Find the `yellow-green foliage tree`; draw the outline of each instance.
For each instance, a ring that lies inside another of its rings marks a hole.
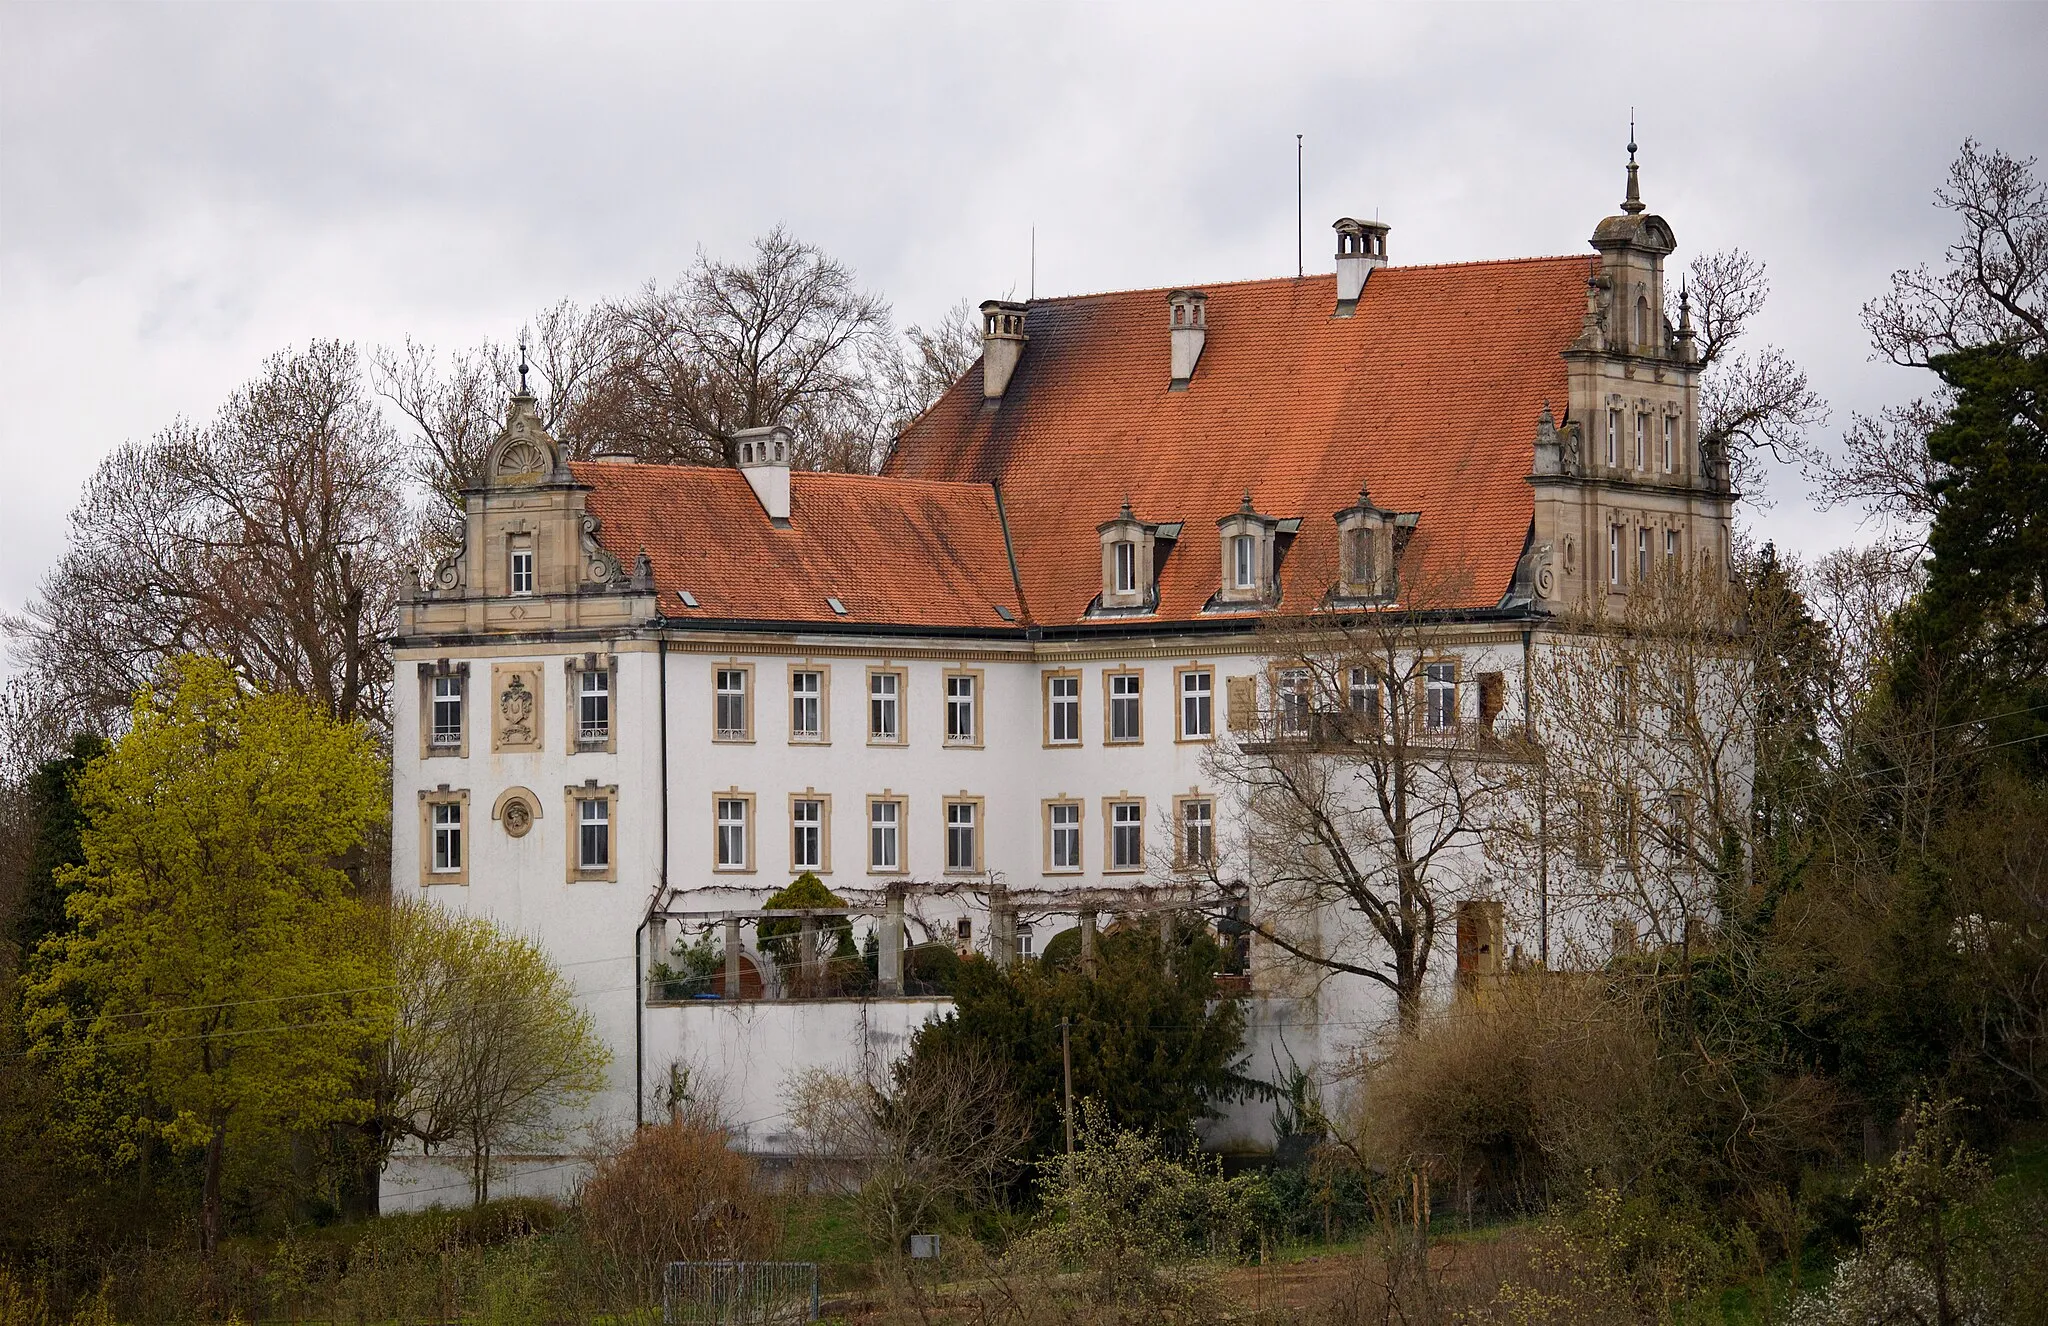
[[[212,1256],[222,1233],[222,1177],[228,1152],[277,1130],[309,1129],[361,1116],[364,1055],[390,1028],[388,964],[381,961],[370,916],[335,863],[384,815],[382,759],[361,725],[338,722],[301,697],[253,691],[217,661],[188,656],[171,662],[156,687],[137,696],[131,732],[81,775],[84,865],[68,871],[70,933],[44,942],[30,964],[26,995],[30,1054],[48,1064],[67,1095],[62,1141],[119,1163],[151,1136],[203,1151],[201,1249]]]

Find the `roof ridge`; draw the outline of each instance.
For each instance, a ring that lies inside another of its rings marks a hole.
[[[1182,289],[1208,291],[1224,288],[1266,285],[1277,286],[1310,282],[1334,282],[1335,272],[1320,272],[1291,278],[1283,276],[1243,278],[1210,282],[1184,282],[1168,285],[1107,289],[1033,298],[1027,304],[1032,306],[1124,295],[1166,294]],[[1597,253],[1532,255],[1504,258],[1461,260],[1441,263],[1389,264],[1385,270],[1410,272],[1497,266],[1597,260]]]
[[[792,480],[818,478],[886,483],[940,489],[991,491],[992,484],[985,481],[936,479],[876,473],[800,469],[792,468]],[[643,471],[655,471],[661,474],[690,474],[729,475],[736,479],[744,478],[741,470],[734,466],[635,461],[624,464],[594,460],[575,460],[570,462],[572,468],[586,466],[605,476]]]

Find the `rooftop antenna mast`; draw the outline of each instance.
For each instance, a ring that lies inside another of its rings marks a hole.
[[[1305,273],[1304,246],[1303,191],[1303,152],[1302,145],[1303,135],[1297,132],[1297,278],[1300,279]]]
[[[1027,301],[1035,299],[1035,223],[1030,229],[1030,267],[1029,290]]]

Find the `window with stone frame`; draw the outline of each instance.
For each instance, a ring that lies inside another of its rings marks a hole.
[[[1214,804],[1210,798],[1190,796],[1178,799],[1179,841],[1179,860],[1183,867],[1204,867],[1213,863],[1215,855],[1214,820]]]
[[[981,744],[978,706],[980,674],[976,672],[953,672],[945,674],[945,740],[948,745],[976,746]]]
[[[1079,673],[1056,672],[1044,674],[1045,716],[1045,743],[1050,746],[1080,745],[1081,741],[1080,698],[1082,679]]]
[[[589,872],[609,870],[611,862],[611,804],[608,798],[600,797],[577,798],[578,870]]]
[[[905,738],[903,719],[903,694],[907,675],[899,669],[871,669],[869,673],[868,740],[870,744],[885,745],[903,744]]]
[[[1135,593],[1138,588],[1137,559],[1137,545],[1129,540],[1115,542],[1113,546],[1114,591],[1121,594]]]
[[[430,746],[443,749],[460,747],[463,743],[464,727],[464,677],[458,674],[435,675],[430,680],[431,711]]]
[[[1110,800],[1108,804],[1109,835],[1107,871],[1116,872],[1142,871],[1145,865],[1143,839],[1145,806],[1143,800]]]
[[[869,869],[871,873],[899,873],[905,868],[902,851],[903,838],[904,802],[899,798],[885,797],[869,798]]]
[[[715,834],[715,868],[722,871],[747,871],[752,869],[751,842],[752,797],[730,792],[714,798]]]
[[[1447,732],[1456,729],[1459,720],[1458,665],[1455,661],[1438,661],[1424,664],[1424,729],[1429,732]]]
[[[1134,671],[1113,671],[1105,674],[1107,713],[1106,741],[1110,744],[1134,744],[1143,741],[1142,712],[1142,673]]]
[[[1284,667],[1274,673],[1274,693],[1277,733],[1284,738],[1302,738],[1309,735],[1312,722],[1313,678],[1307,667]]]
[[[458,801],[443,801],[431,804],[430,810],[433,838],[431,850],[431,870],[438,874],[461,873],[464,863],[463,840],[463,804]]]
[[[826,802],[822,797],[798,796],[792,798],[790,804],[791,834],[791,872],[826,870]]]
[[[585,745],[603,745],[611,739],[611,669],[607,667],[581,669],[578,679],[577,735],[579,743]]]
[[[1212,669],[1191,667],[1177,671],[1180,697],[1178,739],[1182,741],[1203,741],[1213,738],[1214,674]]]
[[[944,800],[945,831],[946,835],[945,870],[952,873],[979,872],[982,867],[980,825],[982,802],[980,798],[954,798]]]
[[[791,710],[790,715],[790,741],[803,743],[819,743],[825,741],[824,674],[822,669],[797,668],[790,671]]]
[[[1354,724],[1362,734],[1377,734],[1384,726],[1383,684],[1377,669],[1356,665],[1348,670],[1348,708]]]
[[[751,668],[743,665],[726,665],[714,669],[714,739],[721,741],[746,741],[751,739]]]
[[[1081,803],[1074,801],[1051,801],[1046,804],[1046,868],[1048,872],[1064,873],[1082,870]]]

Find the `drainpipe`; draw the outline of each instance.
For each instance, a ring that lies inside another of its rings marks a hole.
[[[1538,790],[1538,819],[1539,962],[1543,969],[1548,970],[1548,906],[1547,883],[1549,845],[1547,819],[1547,766],[1539,769]],[[1534,750],[1532,674],[1532,628],[1522,630],[1524,701],[1524,739]]]
[[[660,795],[660,856],[657,888],[635,933],[634,955],[636,1126],[644,1126],[644,968],[642,960],[642,940],[655,910],[665,898],[669,863],[669,794],[667,696],[667,640],[665,634],[657,640]],[[657,626],[663,620],[657,616]]]

